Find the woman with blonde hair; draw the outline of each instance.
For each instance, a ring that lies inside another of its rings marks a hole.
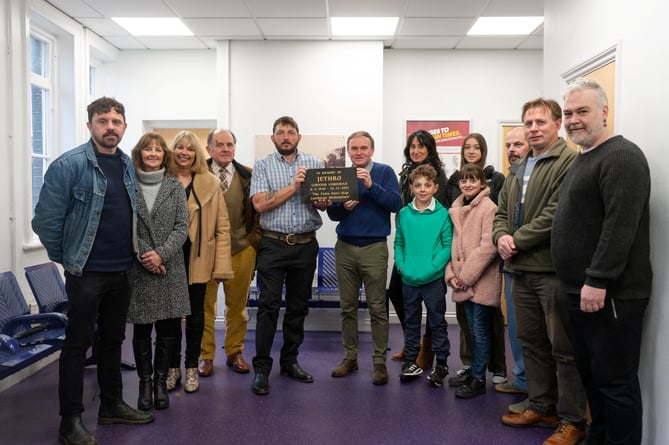
[[[192,313],[186,317],[186,338],[185,361],[186,377],[183,391],[190,393],[200,390],[197,369],[204,326],[204,301],[207,282],[212,278],[219,282],[232,277],[230,229],[228,214],[219,180],[208,169],[205,152],[196,135],[184,129],[176,135],[172,144],[174,155],[170,164],[170,171],[182,185],[186,192],[189,216],[188,235],[183,250],[188,280],[188,291]],[[174,389],[181,381],[180,361],[180,351],[176,350],[171,359],[167,385],[168,390]],[[177,344],[181,344],[181,334]]]

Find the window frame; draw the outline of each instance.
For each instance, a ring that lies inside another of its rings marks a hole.
[[[28,41],[29,55],[28,59],[29,85],[29,118],[31,143],[30,148],[30,180],[31,214],[32,216],[39,195],[35,190],[36,177],[34,163],[38,158],[42,163],[42,181],[48,167],[55,157],[54,146],[58,136],[56,132],[57,110],[56,104],[58,103],[57,90],[58,81],[57,76],[58,50],[56,37],[38,26],[31,24],[28,35]],[[34,113],[32,97],[34,86],[46,92],[47,99],[43,105],[42,128],[42,153],[35,153],[33,149],[34,135]],[[32,57],[30,51],[32,46],[30,40],[33,38],[45,44],[45,55],[44,60],[46,64],[43,75],[33,72],[31,63]]]

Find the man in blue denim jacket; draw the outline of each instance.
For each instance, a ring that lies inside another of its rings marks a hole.
[[[117,147],[126,129],[124,106],[114,99],[103,97],[88,105],[88,128],[92,137],[87,143],[64,153],[51,163],[46,173],[32,224],[51,260],[61,263],[65,269],[66,287],[69,302],[68,317],[69,321],[59,363],[59,392],[61,421],[58,440],[65,444],[97,444],[96,439],[87,430],[81,421],[84,369],[86,352],[92,342],[96,322],[100,338],[97,370],[101,401],[98,417],[98,424],[124,423],[129,424],[144,424],[154,420],[153,415],[134,410],[122,400],[121,348],[124,337],[130,290],[127,273],[134,261],[135,244],[135,176],[132,160]]]

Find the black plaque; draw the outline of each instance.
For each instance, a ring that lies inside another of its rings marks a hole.
[[[342,202],[358,199],[358,184],[355,167],[348,168],[335,168],[313,169],[308,169],[303,187],[304,202],[312,202],[318,200],[330,200],[334,202]]]

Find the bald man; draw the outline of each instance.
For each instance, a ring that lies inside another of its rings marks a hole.
[[[223,282],[225,297],[225,334],[224,349],[226,353],[226,365],[237,373],[249,373],[249,366],[242,355],[247,330],[248,316],[246,308],[250,285],[255,269],[256,252],[261,236],[259,225],[259,217],[252,204],[249,196],[252,169],[239,163],[234,159],[236,147],[236,138],[230,130],[219,129],[210,131],[207,140],[207,149],[211,157],[207,162],[212,173],[220,179],[230,220],[231,230],[231,249],[234,278]],[[207,286],[205,301],[205,327],[201,347],[201,353],[198,371],[200,376],[206,377],[212,375],[216,346],[214,328],[218,290],[218,284],[214,281],[210,281]]]
[[[495,390],[504,393],[512,393],[527,394],[527,383],[525,377],[525,371],[522,353],[522,349],[516,335],[516,326],[515,309],[513,301],[511,288],[513,276],[513,273],[504,273],[504,289],[508,334],[511,349],[515,365],[512,373],[516,378],[512,381],[495,385]],[[515,165],[518,161],[526,156],[530,148],[529,144],[526,139],[523,127],[514,127],[507,135],[505,143],[505,147],[509,165],[509,173],[515,173],[519,166]],[[528,400],[526,399],[518,403],[514,404],[509,407],[509,411],[519,413],[529,406]]]

